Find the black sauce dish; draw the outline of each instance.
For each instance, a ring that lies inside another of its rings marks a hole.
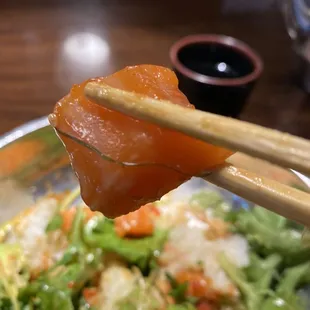
[[[170,50],[170,58],[174,69],[179,80],[179,89],[186,95],[189,100],[197,109],[222,115],[233,117],[237,118],[245,106],[246,100],[263,70],[263,63],[259,55],[246,44],[234,38],[222,35],[206,34],[200,35],[193,35],[182,38],[173,45]]]

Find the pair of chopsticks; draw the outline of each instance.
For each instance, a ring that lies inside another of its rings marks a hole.
[[[85,95],[97,103],[107,108],[121,112],[135,118],[144,120],[171,129],[181,132],[187,135],[218,146],[245,153],[251,156],[265,160],[282,167],[294,169],[310,176],[310,141],[295,136],[242,121],[197,110],[190,109],[176,105],[168,101],[154,99],[138,94],[117,89],[101,83],[89,82],[85,88]],[[244,198],[279,214],[310,227],[310,195],[306,193],[232,165],[227,165],[216,170],[204,178],[211,183],[226,189]]]

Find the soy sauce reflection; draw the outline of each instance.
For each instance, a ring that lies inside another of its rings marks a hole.
[[[253,71],[254,67],[250,60],[244,57],[243,55],[231,48],[214,43],[214,44],[197,43],[187,46],[180,50],[179,55],[179,59],[182,64],[191,70],[204,75],[217,78],[239,78],[247,75]]]

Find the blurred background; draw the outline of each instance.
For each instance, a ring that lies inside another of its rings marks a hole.
[[[295,72],[298,59],[293,49],[292,40],[288,34],[280,7],[285,1],[259,0],[192,0],[188,1],[172,0],[163,1],[151,0],[1,0],[0,5],[0,135],[5,132],[27,121],[50,113],[56,101],[68,92],[72,84],[80,82],[90,77],[110,74],[128,65],[147,63],[170,66],[169,49],[174,42],[183,36],[196,33],[210,33],[230,35],[247,43],[259,53],[264,63],[264,71],[249,99],[241,118],[255,123],[289,132],[310,139],[310,101],[308,95],[297,83]]]

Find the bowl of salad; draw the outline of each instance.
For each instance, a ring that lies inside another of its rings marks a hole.
[[[307,287],[310,282],[310,249],[302,226],[244,200],[239,197],[197,178],[192,179],[156,202],[143,206],[137,211],[112,220],[90,210],[80,198],[80,191],[65,151],[46,119],[42,118],[22,126],[0,138],[0,309],[42,309],[157,310],[270,310],[278,309],[299,310],[309,309]],[[260,166],[253,167],[268,176],[308,191],[307,186],[296,175],[262,162]],[[252,160],[245,157],[243,163],[248,166]]]

